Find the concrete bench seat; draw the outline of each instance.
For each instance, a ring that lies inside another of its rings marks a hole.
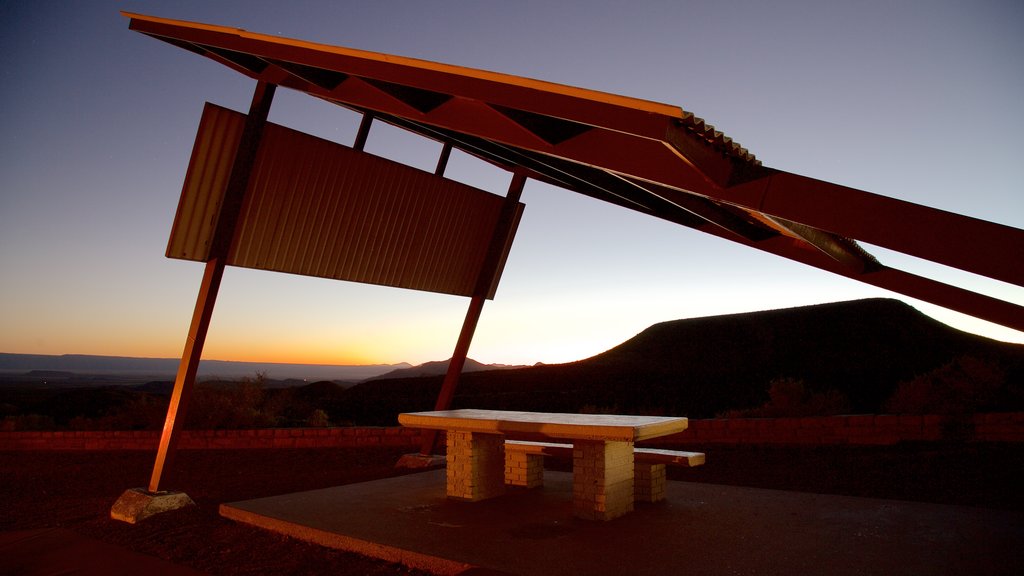
[[[657,502],[664,498],[666,476],[665,471],[667,465],[689,467],[703,465],[706,457],[703,453],[644,448],[634,448],[634,500],[650,502]],[[543,486],[543,458],[547,456],[558,458],[573,458],[573,446],[569,444],[507,440],[505,444],[505,481],[507,485],[531,488]]]

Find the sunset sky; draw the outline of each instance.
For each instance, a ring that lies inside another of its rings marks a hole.
[[[204,266],[163,256],[204,101],[246,111],[255,82],[207,59],[129,30],[124,10],[508,73],[676,105],[705,119],[771,167],[1024,229],[1024,3],[975,1],[864,2],[660,1],[527,2],[493,1],[104,1],[74,2],[1,0],[0,16],[0,352],[171,357],[180,356]],[[1024,342],[1022,334],[530,180],[522,196],[527,209],[495,300],[487,303],[469,356],[487,363],[526,364],[578,360],[612,347],[656,322],[870,297],[898,297],[945,323],[1002,340]],[[336,364],[423,362],[450,357],[469,301],[463,298],[229,267],[215,308],[205,359]],[[279,90],[269,120],[350,146],[358,123],[358,115],[288,90]],[[884,263],[1023,305],[1024,289],[866,246]],[[366,150],[432,171],[440,145],[375,123]],[[509,174],[456,153],[446,176],[504,195]]]

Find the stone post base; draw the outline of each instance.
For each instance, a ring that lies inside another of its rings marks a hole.
[[[403,454],[396,464],[396,468],[415,469],[433,468],[440,467],[445,465],[445,455],[426,455],[418,453]]]
[[[115,503],[111,509],[111,518],[133,524],[156,514],[189,506],[196,505],[184,492],[160,492],[152,493],[143,488],[134,488],[125,491]]]

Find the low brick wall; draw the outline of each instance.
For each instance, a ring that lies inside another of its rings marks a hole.
[[[1024,412],[982,414],[953,417],[930,415],[859,415],[799,418],[691,419],[685,432],[644,443],[698,445],[719,444],[822,445],[888,445],[909,441],[967,440],[985,442],[1024,442]],[[184,431],[179,447],[183,449],[324,448],[329,447],[388,446],[417,448],[421,438],[419,430],[397,427],[349,427],[345,428],[314,428]],[[58,431],[22,432],[0,431],[0,450],[156,450],[160,431]]]
[[[313,428],[183,431],[179,444],[179,449],[236,449],[353,447],[370,446],[419,446],[422,434],[418,430],[396,427],[348,427],[344,428]],[[18,432],[0,431],[0,450],[147,450],[156,451],[160,436],[160,431],[58,431]]]
[[[784,418],[691,419],[687,430],[682,433],[654,440],[654,444],[722,444],[821,445],[890,445],[902,442],[961,440],[988,442],[1024,442],[1024,413],[989,413],[957,416],[923,415],[853,415],[822,417]]]

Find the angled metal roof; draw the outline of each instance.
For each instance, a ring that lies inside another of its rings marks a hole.
[[[218,62],[252,78],[297,90],[448,144],[509,170],[525,169],[530,177],[605,201],[890,290],[1024,331],[1024,307],[882,265],[855,242],[863,241],[1024,287],[1024,231],[765,167],[752,154],[702,120],[676,106],[492,72],[247,32],[239,29],[124,13],[130,20],[130,28]]]

